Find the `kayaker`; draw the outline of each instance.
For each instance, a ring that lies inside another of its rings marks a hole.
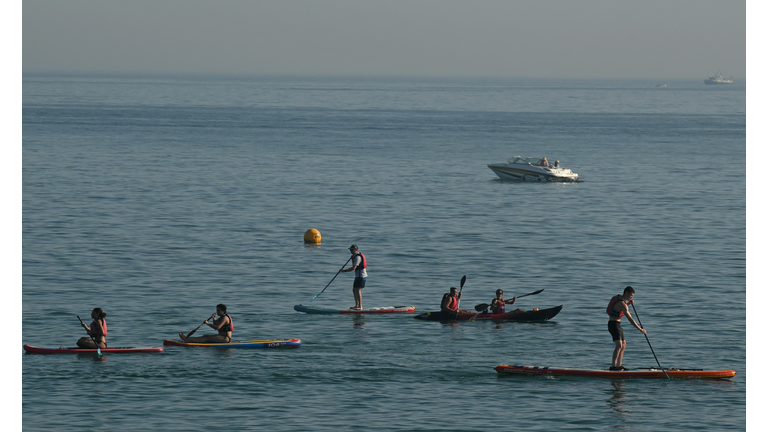
[[[497,288],[496,293],[496,297],[492,301],[491,305],[491,309],[492,313],[497,314],[501,314],[505,313],[505,307],[507,304],[511,305],[515,303],[516,297],[514,297],[510,300],[506,300],[502,298],[503,290]],[[522,310],[521,308],[517,310]]]
[[[227,313],[227,307],[223,304],[218,304],[216,307],[216,313],[211,318],[217,315],[220,316],[211,323],[207,320],[203,323],[219,332],[215,335],[208,335],[196,337],[186,337],[183,333],[179,333],[179,336],[182,341],[189,343],[228,343],[231,341],[233,326],[232,318]]]
[[[94,308],[91,313],[91,317],[93,320],[90,327],[81,321],[81,325],[87,330],[89,336],[80,338],[77,342],[77,345],[81,348],[88,348],[92,349],[99,348],[106,348],[107,325],[105,319],[107,314],[103,312],[101,308]]]
[[[449,293],[444,293],[441,303],[441,312],[450,312],[457,313],[458,309],[459,300],[461,297],[461,295],[455,287],[451,287]]]
[[[626,342],[620,322],[622,318],[625,314],[632,325],[644,334],[647,332],[638,325],[632,317],[627,306],[634,303],[633,297],[635,292],[633,287],[627,285],[622,295],[617,295],[611,298],[606,311],[609,315],[608,329],[612,337],[615,344],[612,359],[612,366],[608,369],[614,371],[627,370],[623,365],[623,355],[626,348]]]
[[[351,307],[350,310],[362,310],[362,295],[361,291],[365,286],[367,278],[367,261],[365,257],[358,249],[358,245],[354,244],[348,248],[352,255],[352,267],[340,271],[345,272],[355,271],[355,277],[353,283],[353,289],[352,289],[355,302],[355,306]]]

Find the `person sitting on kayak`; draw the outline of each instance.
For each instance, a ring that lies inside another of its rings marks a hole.
[[[178,333],[181,340],[187,343],[228,343],[231,341],[233,326],[232,318],[226,313],[227,307],[223,304],[218,304],[216,307],[216,314],[212,315],[211,319],[217,315],[220,317],[215,319],[212,324],[207,320],[203,323],[219,332],[215,335],[208,335],[197,337],[187,337],[182,333]]]
[[[449,293],[445,293],[441,302],[441,312],[451,312],[455,313],[458,311],[459,299],[461,298],[461,294],[457,292],[457,288],[451,287]]]
[[[80,338],[77,342],[77,345],[81,348],[87,348],[94,349],[98,348],[102,349],[107,347],[106,341],[107,329],[105,318],[107,314],[103,312],[101,308],[94,308],[92,311],[91,316],[94,321],[92,322],[90,327],[81,321],[81,325],[87,330],[89,336]]]
[[[506,300],[502,298],[503,290],[497,288],[496,293],[496,297],[492,301],[491,305],[491,309],[492,313],[497,314],[501,314],[505,313],[505,307],[507,304],[511,305],[515,303],[516,297],[514,297],[510,300]],[[523,310],[518,308],[517,310],[521,311]]]
[[[633,297],[635,292],[632,286],[627,286],[622,295],[617,295],[611,298],[606,311],[609,315],[608,329],[612,337],[615,344],[612,359],[612,364],[609,370],[615,371],[628,370],[623,365],[623,355],[626,348],[626,342],[620,322],[621,318],[626,315],[631,324],[646,335],[646,330],[640,327],[634,320],[629,312],[627,305],[634,303]]]

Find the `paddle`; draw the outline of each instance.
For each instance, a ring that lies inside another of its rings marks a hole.
[[[648,338],[647,334],[644,333],[646,339],[648,343],[653,355],[656,360],[659,367],[664,373],[667,378],[670,379],[669,375],[667,373],[661,366]],[[635,311],[635,317],[637,320],[641,328],[643,328],[633,303],[632,302],[632,306],[634,313]]]
[[[484,304],[479,304],[475,306],[475,310],[479,312],[483,311],[484,310],[489,307],[491,306],[488,304],[482,303]],[[542,289],[537,291],[530,293],[522,295],[515,297],[518,299],[526,296],[535,295],[540,293],[545,289]]]
[[[333,281],[344,268],[349,261],[351,260],[354,255],[352,255],[344,264],[341,268],[331,280],[325,287],[322,291],[313,297],[310,301],[310,303],[314,301],[318,296],[322,294],[325,290]]]
[[[458,318],[459,304],[460,306],[461,292],[463,291],[463,287],[466,281],[466,275],[465,275],[461,278],[460,285],[460,289],[458,298],[457,303],[456,315]]]
[[[190,337],[192,335],[201,327],[205,324],[207,323],[208,319],[211,319],[215,317],[216,316],[215,312],[210,318],[208,318],[195,329],[190,332],[186,335],[185,339]]]
[[[100,348],[94,337],[93,337],[87,329],[87,326],[86,328],[89,336],[93,342],[97,350],[98,355],[100,356],[101,354]],[[79,316],[77,316],[78,320],[80,321],[81,325],[85,326],[85,324]]]

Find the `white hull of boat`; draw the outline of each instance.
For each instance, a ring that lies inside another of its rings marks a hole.
[[[519,164],[498,163],[487,165],[500,179],[505,180],[538,181],[575,182],[580,180],[578,174],[574,173],[568,168],[548,168],[532,166],[522,166]]]

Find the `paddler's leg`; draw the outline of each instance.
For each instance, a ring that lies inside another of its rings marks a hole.
[[[619,321],[608,321],[608,330],[611,335],[615,345],[615,348],[613,352],[611,369],[619,368],[622,365],[623,355],[626,345],[626,343],[622,329]]]
[[[77,342],[77,346],[81,348],[88,349],[95,349],[96,347],[93,341],[90,337],[81,337]]]
[[[615,368],[622,366],[623,358],[623,354],[625,350],[626,346],[626,341],[622,340],[617,340],[613,342],[615,343],[615,348],[613,353],[612,362],[612,366]]]
[[[186,338],[185,342],[190,343],[226,343],[230,342],[229,338],[219,335],[207,335],[203,336],[197,337],[192,337]]]
[[[81,337],[77,342],[78,347],[86,349],[96,349],[97,347],[96,345],[90,337]],[[105,342],[99,342],[98,347],[99,348],[103,349],[107,347]]]
[[[363,278],[355,278],[353,285],[353,294],[355,301],[355,305],[352,310],[362,310],[362,295],[361,290],[364,288],[366,280]]]

